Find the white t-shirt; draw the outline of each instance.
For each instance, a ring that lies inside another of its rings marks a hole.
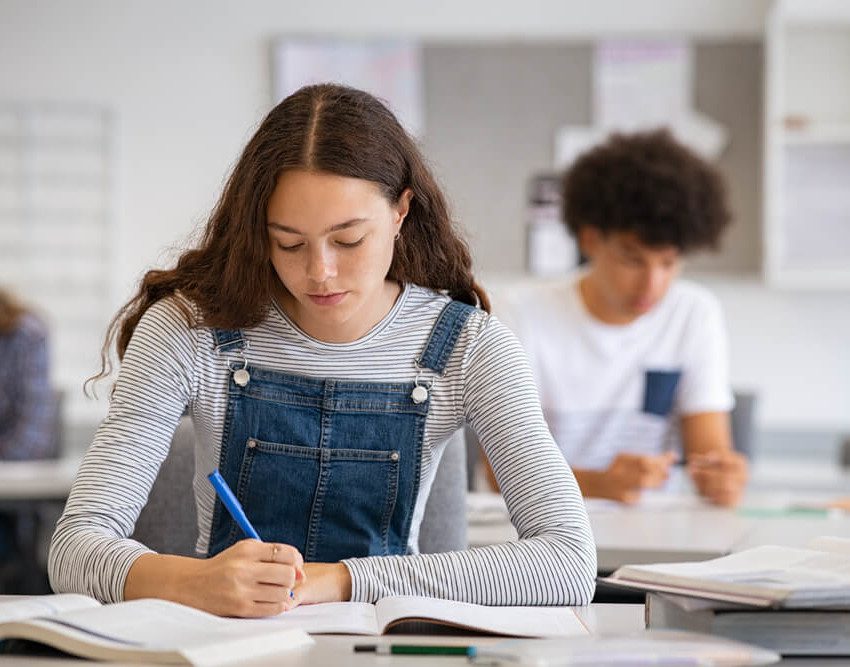
[[[721,309],[715,297],[701,286],[682,280],[674,282],[660,304],[628,325],[609,325],[594,318],[586,308],[577,286],[583,274],[577,273],[564,282],[540,286],[509,295],[495,312],[517,333],[530,358],[546,418],[555,439],[571,466],[581,469],[604,469],[619,452],[655,454],[678,446],[678,420],[683,415],[730,410],[733,403],[728,377],[727,341]]]

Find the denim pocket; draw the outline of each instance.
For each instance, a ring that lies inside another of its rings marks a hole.
[[[386,554],[389,525],[397,498],[400,454],[394,451],[310,447],[251,440],[246,448],[240,475],[238,496],[246,513],[263,539],[291,544],[299,549],[306,560],[332,562],[348,557]]]
[[[644,395],[642,411],[651,414],[666,418],[672,411],[677,387],[682,374],[679,370],[666,371],[652,370],[646,370]]]

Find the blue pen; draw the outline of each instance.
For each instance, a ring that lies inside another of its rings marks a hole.
[[[261,538],[248,519],[240,503],[220,473],[217,468],[207,476],[223,504],[232,517],[248,537],[261,541]]]

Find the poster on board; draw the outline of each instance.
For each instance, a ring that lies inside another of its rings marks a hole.
[[[362,40],[331,38],[306,38],[288,37],[277,40],[273,47],[273,95],[275,104],[302,86],[324,82],[336,82],[368,91],[386,103],[409,133],[420,138],[424,131],[424,114],[421,49],[418,43],[410,40],[390,40],[380,39]]]

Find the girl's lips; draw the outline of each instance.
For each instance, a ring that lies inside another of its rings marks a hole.
[[[322,294],[307,294],[311,301],[317,305],[324,306],[331,306],[336,305],[342,301],[347,296],[348,292],[336,292],[338,293]]]

